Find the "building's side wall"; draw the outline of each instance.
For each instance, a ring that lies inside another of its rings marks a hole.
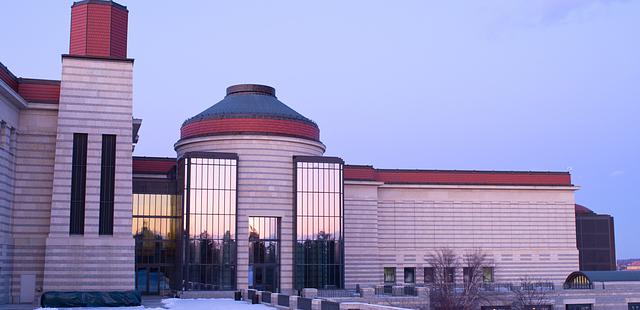
[[[132,210],[132,176],[131,172],[132,152],[132,62],[63,57],[61,90],[57,131],[50,231],[46,244],[44,291],[95,290],[130,290],[134,288],[134,241],[131,234]],[[71,178],[74,133],[88,133],[85,218],[84,235],[69,235]],[[102,134],[116,134],[116,157],[113,235],[98,235],[99,220],[101,162]]]
[[[57,122],[57,105],[51,104],[30,104],[30,108],[22,111],[20,118],[19,137],[16,164],[16,178],[13,217],[13,234],[14,246],[12,288],[11,292],[13,302],[20,302],[20,288],[29,284],[21,283],[22,276],[35,275],[35,289],[42,288],[44,273],[45,243],[49,231],[51,200],[53,181],[54,159]]]
[[[345,287],[349,289],[355,288],[356,285],[372,285],[384,282],[383,279],[382,267],[379,262],[378,257],[378,230],[379,222],[377,209],[378,205],[378,185],[374,183],[357,182],[351,183],[347,181],[344,186],[344,213],[345,263]]]
[[[293,287],[293,243],[295,238],[293,228],[293,155],[319,156],[325,151],[322,144],[302,139],[271,136],[262,136],[238,135],[236,136],[217,136],[187,139],[178,143],[176,147],[178,157],[187,152],[197,151],[237,153],[239,157],[238,166],[238,190],[237,213],[238,249],[237,264],[237,289],[244,289],[248,288],[248,216],[270,216],[281,217],[281,245],[280,260],[281,266],[280,287],[283,292],[290,291]]]
[[[10,135],[10,128],[18,128],[19,120],[19,109],[12,104],[9,99],[0,95],[0,122],[4,122],[4,129],[0,128],[0,304],[6,303],[10,302],[10,280],[12,268],[11,264],[12,248],[13,248],[11,234],[12,225],[11,218],[14,203],[13,201],[15,177],[15,142]]]
[[[439,248],[451,248],[461,256],[478,249],[488,254],[494,269],[496,282],[516,282],[524,276],[539,278],[561,284],[569,273],[578,269],[578,255],[576,244],[573,189],[560,190],[533,188],[480,187],[464,186],[455,187],[384,185],[378,191],[377,219],[378,259],[381,266],[375,270],[368,270],[368,278],[377,279],[382,277],[384,267],[396,267],[396,282],[403,283],[402,267],[416,267],[416,282],[422,283],[424,279],[423,268],[428,266],[429,255]],[[353,187],[347,186],[344,195],[351,201],[356,199]],[[363,235],[349,236],[347,227],[347,240],[365,240],[372,237]],[[347,250],[347,262],[361,260],[351,251]],[[352,214],[355,209],[353,203],[345,203],[345,214]],[[380,284],[382,281],[368,282],[363,275],[356,281],[362,284]],[[458,281],[462,281],[462,270],[457,270]],[[346,224],[355,219],[346,218]]]

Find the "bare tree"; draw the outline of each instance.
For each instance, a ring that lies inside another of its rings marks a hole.
[[[553,299],[553,290],[549,283],[541,280],[529,277],[525,277],[520,280],[520,286],[512,287],[513,297],[512,310],[523,310],[540,309],[540,306],[549,305],[551,299]]]
[[[431,302],[436,309],[447,310],[459,310],[476,309],[486,298],[482,289],[483,279],[483,267],[488,265],[488,257],[482,250],[477,250],[460,257],[451,249],[447,248],[443,248],[436,251],[429,257],[428,261],[433,269],[433,281],[431,289]],[[456,285],[455,280],[455,273],[461,267],[465,268],[463,285]]]

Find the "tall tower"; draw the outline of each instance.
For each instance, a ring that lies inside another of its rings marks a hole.
[[[46,244],[46,250],[43,291],[60,291],[81,290],[85,291],[130,290],[134,288],[134,241],[131,234],[132,200],[131,164],[132,160],[132,83],[133,59],[126,59],[127,45],[127,8],[111,1],[86,0],[73,3],[71,18],[71,30],[69,54],[62,56],[62,71],[55,155],[50,228]]]

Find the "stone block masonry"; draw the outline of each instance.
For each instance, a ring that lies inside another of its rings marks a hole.
[[[93,291],[130,290],[134,288],[134,241],[131,234],[132,204],[132,185],[131,172],[132,150],[132,60],[95,59],[63,55],[62,76],[56,141],[50,227],[46,245],[43,291],[63,291],[74,290]],[[88,133],[84,235],[69,235],[71,178],[73,143],[73,133]],[[98,235],[100,199],[101,143],[103,134],[116,135],[116,157],[113,235]]]

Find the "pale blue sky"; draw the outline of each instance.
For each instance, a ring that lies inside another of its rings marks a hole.
[[[618,258],[640,257],[639,199],[640,170],[640,1],[588,0],[381,1],[119,1],[130,9],[129,56],[135,58],[134,115],[144,119],[136,155],[175,156],[173,149],[182,121],[222,99],[226,86],[238,83],[261,83],[275,86],[279,99],[319,124],[328,155],[338,155],[353,164],[371,164],[380,168],[470,169],[493,170],[571,170],[574,184],[581,186],[576,196],[577,202],[615,217]],[[60,79],[60,54],[67,52],[71,1],[23,1],[0,2],[2,38],[0,60],[18,76]]]

